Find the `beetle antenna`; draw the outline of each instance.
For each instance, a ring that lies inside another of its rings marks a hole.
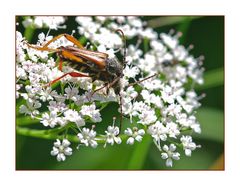
[[[116,32],[120,32],[121,34],[122,39],[124,44],[124,48],[123,61],[124,66],[125,68],[126,62],[126,38],[122,30],[121,29],[117,29]]]

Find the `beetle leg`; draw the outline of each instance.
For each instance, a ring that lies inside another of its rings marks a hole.
[[[67,73],[61,76],[50,82],[47,86],[51,86],[53,84],[57,82],[66,76],[69,75],[72,77],[90,77],[88,75],[77,72],[69,72],[71,73]]]
[[[153,75],[152,75],[141,80],[131,83],[126,86],[127,87],[133,86],[142,82],[154,77],[158,75],[159,74],[155,74]]]
[[[48,51],[57,52],[60,50],[56,49],[48,48],[48,44],[49,45],[53,42],[62,37],[64,37],[69,41],[76,45],[77,46],[81,49],[85,49],[82,45],[77,39],[72,36],[68,34],[60,34],[49,41],[44,45],[40,47],[41,46],[34,46],[27,43],[27,45],[31,48],[32,48],[42,51]]]
[[[63,63],[63,59],[61,57],[58,65],[58,69],[61,71],[62,71]]]

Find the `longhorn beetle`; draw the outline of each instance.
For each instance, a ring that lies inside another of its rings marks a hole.
[[[87,50],[82,45],[77,39],[70,35],[64,33],[57,36],[52,39],[42,46],[31,45],[27,43],[28,47],[36,49],[36,50],[53,52],[57,54],[60,59],[59,64],[59,70],[63,71],[62,70],[63,61],[67,61],[69,66],[73,68],[75,71],[67,73],[57,78],[49,83],[50,86],[55,83],[64,77],[68,75],[72,77],[91,77],[93,81],[97,80],[101,80],[105,82],[104,86],[97,89],[92,92],[91,96],[98,91],[104,88],[107,88],[107,90],[111,87],[113,87],[116,94],[118,94],[120,98],[120,110],[121,114],[120,121],[120,130],[121,132],[122,120],[122,99],[120,93],[120,89],[121,89],[119,80],[123,77],[123,70],[126,65],[126,39],[124,34],[122,30],[119,29],[115,31],[120,33],[124,43],[124,47],[123,58],[120,62],[116,57],[112,58],[109,58],[108,54],[102,52]],[[58,48],[54,49],[48,47],[51,43],[62,37],[65,37],[66,39],[74,44],[74,46],[62,46]],[[154,75],[140,81],[130,84],[131,85],[141,82],[155,76]]]

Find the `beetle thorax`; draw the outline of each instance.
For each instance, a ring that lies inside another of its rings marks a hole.
[[[113,76],[117,77],[121,75],[122,75],[123,67],[121,63],[116,59],[118,58],[108,58],[106,61],[106,71]]]

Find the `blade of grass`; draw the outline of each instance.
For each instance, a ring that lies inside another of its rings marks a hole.
[[[177,30],[178,32],[182,32],[183,33],[181,37],[179,38],[180,42],[180,43],[184,43],[184,42],[186,39],[188,30],[190,26],[192,19],[191,17],[186,17],[188,18],[184,19],[178,27]]]
[[[224,140],[224,115],[223,111],[217,109],[209,108],[202,108],[197,111],[196,116],[198,120],[201,125],[202,131],[201,135],[194,135],[196,138],[203,139],[211,140],[221,142],[225,141]]]
[[[128,165],[128,169],[142,169],[144,165],[144,163],[146,159],[146,157],[149,151],[149,147],[150,147],[152,141],[150,136],[148,135],[146,135],[141,143],[135,144],[136,147],[135,148],[133,152]]]
[[[198,90],[203,90],[216,87],[219,86],[224,85],[224,70],[223,68],[219,68],[217,69],[216,69],[206,72],[204,76],[204,84],[202,85],[196,85],[195,89]]]
[[[191,21],[195,19],[198,19],[202,17],[200,16],[168,16],[164,17],[161,17],[155,18],[151,20],[150,20],[147,22],[149,27],[156,28],[166,26],[172,25],[174,24],[178,24],[186,20]]]

